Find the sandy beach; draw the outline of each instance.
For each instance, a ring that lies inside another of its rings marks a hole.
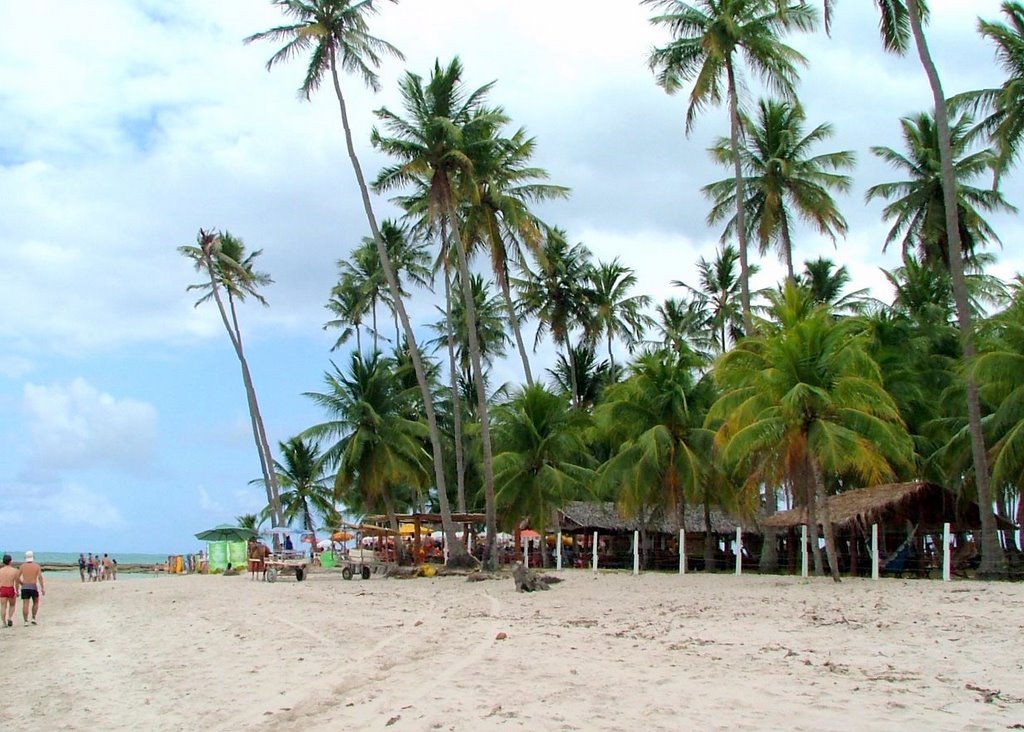
[[[574,570],[549,592],[516,594],[511,579],[470,583],[459,577],[344,582],[336,572],[313,574],[307,581],[251,582],[248,577],[168,576],[92,584],[53,578],[36,627],[21,627],[19,602],[16,627],[0,631],[0,647],[7,671],[0,727],[16,730],[332,730],[345,729],[442,730],[509,729],[596,730],[762,729],[985,730],[1024,728],[1024,679],[1021,654],[1023,585],[901,580],[806,581],[791,577],[601,573]]]

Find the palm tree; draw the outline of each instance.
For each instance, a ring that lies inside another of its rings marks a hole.
[[[786,101],[761,99],[755,120],[744,114],[741,120],[744,132],[740,155],[747,195],[746,208],[750,215],[747,223],[749,234],[756,234],[762,256],[774,242],[791,278],[794,278],[792,233],[793,216],[804,220],[835,242],[838,235],[846,235],[847,225],[831,193],[849,191],[851,179],[838,171],[853,167],[855,156],[851,150],[812,155],[810,150],[833,135],[831,124],[822,124],[805,134],[805,115],[799,104]],[[715,204],[708,216],[708,224],[717,223],[737,210],[735,180],[730,178],[705,186],[702,190]],[[733,164],[731,139],[721,137],[710,151],[714,159],[721,164]],[[733,213],[723,235],[723,241],[735,232],[737,218]]]
[[[672,286],[685,287],[694,297],[708,301],[710,319],[709,324],[714,335],[713,343],[717,353],[722,354],[727,350],[729,342],[736,342],[745,335],[742,309],[737,306],[737,297],[742,285],[735,268],[739,255],[737,249],[731,245],[726,244],[718,251],[714,260],[709,261],[702,257],[697,264],[699,282],[696,287],[677,280],[672,281]],[[756,266],[750,266],[750,275],[757,271]]]
[[[328,421],[309,427],[300,436],[317,440],[326,439],[334,441],[323,452],[322,461],[336,471],[334,486],[335,497],[340,497],[349,489],[354,490],[361,504],[357,510],[383,503],[393,531],[399,530],[395,497],[400,487],[423,482],[429,470],[429,457],[420,441],[429,435],[421,421],[409,417],[410,407],[415,398],[413,390],[401,387],[395,376],[396,363],[375,353],[368,358],[353,352],[346,374],[335,366],[333,372],[325,373],[326,391],[304,393],[328,414]]]
[[[995,147],[997,152],[995,163],[996,185],[1003,173],[1017,161],[1024,132],[1024,3],[1008,0],[1001,4],[1001,10],[1008,20],[1007,24],[978,19],[978,32],[996,45],[996,57],[1007,74],[1007,78],[999,87],[980,90],[958,95],[951,100],[954,106],[967,105],[976,110],[984,110],[987,114],[980,125]]]
[[[454,242],[467,317],[471,364],[476,392],[482,444],[487,542],[484,562],[491,568],[497,567],[493,463],[486,389],[476,326],[477,316],[473,299],[467,251],[461,231],[457,209],[460,198],[473,199],[479,190],[473,175],[474,160],[490,158],[498,142],[496,134],[508,121],[501,109],[487,109],[483,105],[492,83],[467,93],[462,81],[463,67],[457,57],[444,68],[437,61],[426,86],[420,76],[407,72],[400,84],[407,120],[383,107],[376,114],[392,137],[386,137],[375,127],[371,137],[374,145],[400,162],[381,170],[373,186],[379,191],[417,183],[421,178],[429,181],[429,209],[435,218],[443,218]]]
[[[798,284],[808,289],[814,302],[826,306],[834,313],[854,314],[861,311],[868,303],[868,290],[864,288],[844,294],[844,290],[852,279],[845,265],[837,267],[833,261],[823,257],[812,260],[805,260],[804,269],[797,280]]]
[[[514,280],[520,295],[519,307],[522,315],[536,317],[538,321],[534,347],[538,345],[545,334],[550,332],[554,344],[564,350],[570,366],[569,377],[575,379],[576,369],[573,364],[574,354],[571,347],[571,334],[573,330],[591,331],[593,292],[590,286],[591,251],[584,244],[569,245],[565,231],[557,228],[548,228],[542,250],[536,255],[537,263],[536,272],[524,269],[521,277]],[[579,385],[572,383],[571,393],[574,406],[579,406]]]
[[[653,24],[667,27],[675,38],[667,46],[654,49],[649,58],[649,66],[656,72],[658,84],[671,94],[679,90],[685,82],[694,81],[686,116],[686,132],[690,132],[698,112],[707,106],[722,103],[723,93],[728,97],[730,120],[730,143],[734,164],[737,235],[740,264],[741,303],[746,333],[753,333],[749,286],[746,213],[742,204],[746,199],[739,149],[741,126],[738,91],[741,81],[738,76],[737,54],[741,54],[749,66],[774,91],[787,98],[793,98],[798,65],[806,65],[806,58],[779,40],[779,36],[791,28],[809,31],[817,24],[817,13],[803,1],[791,0],[700,0],[691,4],[676,0],[642,0],[643,4],[661,9],[665,12],[651,19]]]
[[[869,484],[881,482],[894,474],[894,466],[910,462],[912,446],[892,397],[884,390],[878,368],[866,352],[866,340],[856,319],[835,319],[827,309],[814,305],[807,291],[788,281],[781,292],[768,292],[772,321],[763,335],[742,341],[716,363],[715,376],[724,393],[710,410],[709,424],[720,424],[716,440],[723,449],[724,464],[736,467],[749,483],[775,483],[786,478],[802,489],[812,534],[811,546],[819,573],[821,561],[817,543],[817,524],[823,527],[832,579],[839,581],[838,564],[825,487],[826,475],[850,472]]]
[[[247,254],[242,241],[226,232],[216,232],[200,229],[197,238],[197,246],[179,246],[178,251],[193,262],[197,271],[204,272],[210,281],[188,286],[187,290],[197,290],[206,292],[196,303],[196,307],[212,298],[216,302],[221,319],[240,365],[250,416],[251,424],[264,479],[268,502],[275,523],[280,523],[282,516],[278,485],[272,468],[272,458],[255,390],[244,351],[240,326],[237,315],[236,304],[251,296],[266,307],[267,303],[258,288],[272,283],[270,276],[254,269],[254,261],[261,253],[261,249]],[[227,299],[226,306],[221,291]]]
[[[612,373],[616,370],[612,346],[613,339],[620,335],[630,348],[643,337],[644,331],[655,321],[642,310],[650,306],[651,298],[645,295],[633,295],[629,293],[637,285],[637,278],[634,270],[622,264],[617,257],[610,262],[599,262],[590,270],[590,288],[593,293],[591,330],[590,336],[593,340],[601,335],[605,337]]]
[[[443,528],[450,551],[448,563],[454,566],[471,566],[475,563],[457,540],[445,486],[442,449],[430,387],[412,326],[405,308],[399,283],[375,217],[364,175],[354,146],[345,98],[341,88],[338,67],[358,75],[373,91],[379,91],[380,84],[376,71],[385,55],[403,58],[401,52],[391,44],[368,33],[367,17],[378,11],[372,0],[274,0],[284,13],[297,22],[246,37],[246,43],[258,40],[284,41],[285,45],[275,53],[267,63],[268,69],[303,52],[310,52],[310,61],[299,93],[308,100],[329,72],[338,103],[348,154],[358,184],[365,214],[367,218],[394,305],[397,309],[416,374],[430,433],[435,477]]]
[[[542,385],[526,387],[511,400],[499,407],[495,414],[495,444],[497,448],[495,459],[496,499],[509,524],[517,525],[525,518],[533,528],[545,532],[552,524],[555,511],[569,501],[582,497],[593,474],[588,466],[592,461],[583,436],[588,420],[584,413],[570,408],[567,399],[546,390]],[[546,564],[546,542],[541,541],[543,555]]]
[[[875,185],[867,190],[866,199],[882,198],[891,201],[883,212],[885,218],[894,221],[883,248],[899,240],[905,254],[917,248],[919,260],[951,270],[949,245],[947,233],[938,128],[933,117],[926,113],[900,120],[907,155],[886,147],[871,147],[872,152],[905,176],[904,180]],[[971,180],[989,171],[993,163],[993,154],[988,150],[970,152],[974,126],[971,117],[962,114],[949,130],[956,187],[957,214],[962,259],[969,264],[975,259],[979,248],[989,242],[999,243],[999,239],[982,214],[1015,210],[998,191],[969,186]]]
[[[331,294],[325,308],[331,312],[334,318],[323,325],[323,330],[340,329],[341,333],[337,339],[331,350],[336,350],[343,345],[354,335],[356,340],[356,350],[362,353],[361,338],[362,328],[368,305],[361,284],[356,280],[342,276],[337,283],[331,290]]]
[[[489,284],[480,275],[471,274],[471,284],[477,315],[476,331],[480,346],[482,362],[488,370],[496,358],[502,357],[510,340],[504,315],[504,305],[499,295],[489,297]],[[437,349],[446,344],[450,325],[456,339],[454,345],[454,355],[461,376],[469,384],[472,378],[468,325],[465,306],[456,299],[452,304],[450,315],[441,310],[442,320],[430,325],[431,330],[438,333],[438,337],[425,344]]]
[[[568,397],[574,408],[583,411],[588,411],[601,401],[605,388],[615,382],[616,373],[612,371],[609,361],[601,360],[597,357],[594,345],[584,342],[567,346],[567,354],[558,353],[553,367],[546,371],[552,378],[555,391]]]
[[[275,462],[275,469],[281,490],[284,525],[290,525],[293,520],[300,519],[306,531],[311,534],[314,547],[316,544],[316,527],[313,516],[314,512],[324,518],[334,511],[333,491],[325,476],[325,466],[318,443],[304,440],[300,437],[294,437],[286,442],[278,443],[281,459]]]
[[[259,531],[259,527],[262,522],[258,514],[250,513],[244,514],[235,517],[237,527],[251,530],[255,536]]]
[[[661,304],[657,306],[654,328],[659,335],[659,341],[648,341],[648,344],[663,348],[667,348],[679,354],[691,352],[697,357],[701,364],[708,364],[713,360],[712,353],[719,347],[708,299],[702,295],[695,295],[687,299],[668,298]]]
[[[480,245],[487,248],[495,279],[502,293],[508,318],[522,362],[527,386],[533,386],[532,372],[510,286],[510,263],[526,267],[525,249],[537,254],[543,242],[542,225],[528,208],[528,204],[568,196],[569,188],[540,182],[548,179],[548,171],[527,165],[534,152],[536,143],[534,138],[527,138],[525,130],[520,128],[512,136],[495,147],[493,156],[474,161],[474,177],[478,187],[478,200],[465,211],[465,227],[469,246]]]
[[[605,400],[595,410],[595,423],[617,450],[599,471],[600,482],[614,491],[621,511],[626,515],[644,515],[655,509],[672,516],[678,530],[685,521],[686,496],[699,492],[710,465],[713,433],[704,427],[705,412],[712,402],[713,388],[709,380],[695,380],[692,360],[687,355],[663,350],[642,355],[633,365],[631,377],[608,390]]]
[[[430,264],[430,256],[422,242],[405,227],[389,219],[385,219],[381,224],[381,233],[388,256],[394,270],[400,301],[409,296],[404,282],[420,287],[428,287],[431,275]],[[382,297],[393,313],[395,329],[395,343],[400,344],[401,334],[399,327],[398,310],[389,290],[383,290]]]

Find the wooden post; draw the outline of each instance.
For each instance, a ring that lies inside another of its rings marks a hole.
[[[639,572],[640,555],[639,538],[639,531],[634,529],[633,546],[633,574],[638,576]]]
[[[742,529],[738,525],[736,529],[735,550],[736,554],[735,563],[735,574],[739,577],[742,573]]]
[[[872,556],[872,580],[879,580],[879,558],[878,535],[878,524],[872,524],[871,536],[872,544],[871,554]]]
[[[685,530],[680,528],[679,537],[679,574],[685,574],[686,572],[685,536]]]
[[[943,526],[943,549],[942,554],[943,560],[943,568],[942,575],[943,581],[947,582],[951,580],[951,567],[950,544],[950,523],[946,522]]]
[[[801,525],[801,576],[805,578],[808,577],[808,566],[807,525]]]
[[[598,533],[596,530],[593,535],[592,556],[592,567],[594,572],[596,573],[598,569]]]
[[[556,569],[560,571],[562,568],[562,534],[560,528],[556,536]]]

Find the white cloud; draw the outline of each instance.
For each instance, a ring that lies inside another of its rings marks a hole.
[[[35,369],[35,365],[30,359],[20,356],[0,356],[0,376],[4,376],[13,379],[21,378],[31,372]]]
[[[18,484],[0,488],[0,494],[9,493],[8,499],[3,502],[9,507],[16,500],[16,508],[0,510],[0,522],[13,528],[31,526],[38,536],[53,537],[61,528],[88,527],[107,530],[125,527],[125,521],[119,509],[108,496],[89,489],[75,482],[68,482],[55,485]]]
[[[23,406],[27,415],[30,444],[30,461],[36,469],[48,472],[98,467],[105,467],[131,473],[140,471],[151,463],[155,446],[157,427],[157,412],[151,404],[129,398],[121,399],[100,391],[80,377],[65,385],[57,384],[46,386],[26,383],[23,392]]]

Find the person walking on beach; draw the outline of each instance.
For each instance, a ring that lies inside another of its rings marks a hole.
[[[31,624],[36,625],[39,605],[40,595],[45,595],[45,584],[41,566],[34,561],[34,555],[32,551],[25,551],[25,561],[21,564],[19,578],[23,611],[24,625],[29,625],[29,600],[32,602]]]
[[[0,565],[0,625],[10,628],[13,624],[13,616],[15,611],[16,597],[16,592],[19,581],[20,570],[12,565],[12,556],[6,553],[2,559],[2,565]]]
[[[86,579],[86,575],[87,563],[84,554],[80,553],[78,564],[81,580],[84,583]]]

